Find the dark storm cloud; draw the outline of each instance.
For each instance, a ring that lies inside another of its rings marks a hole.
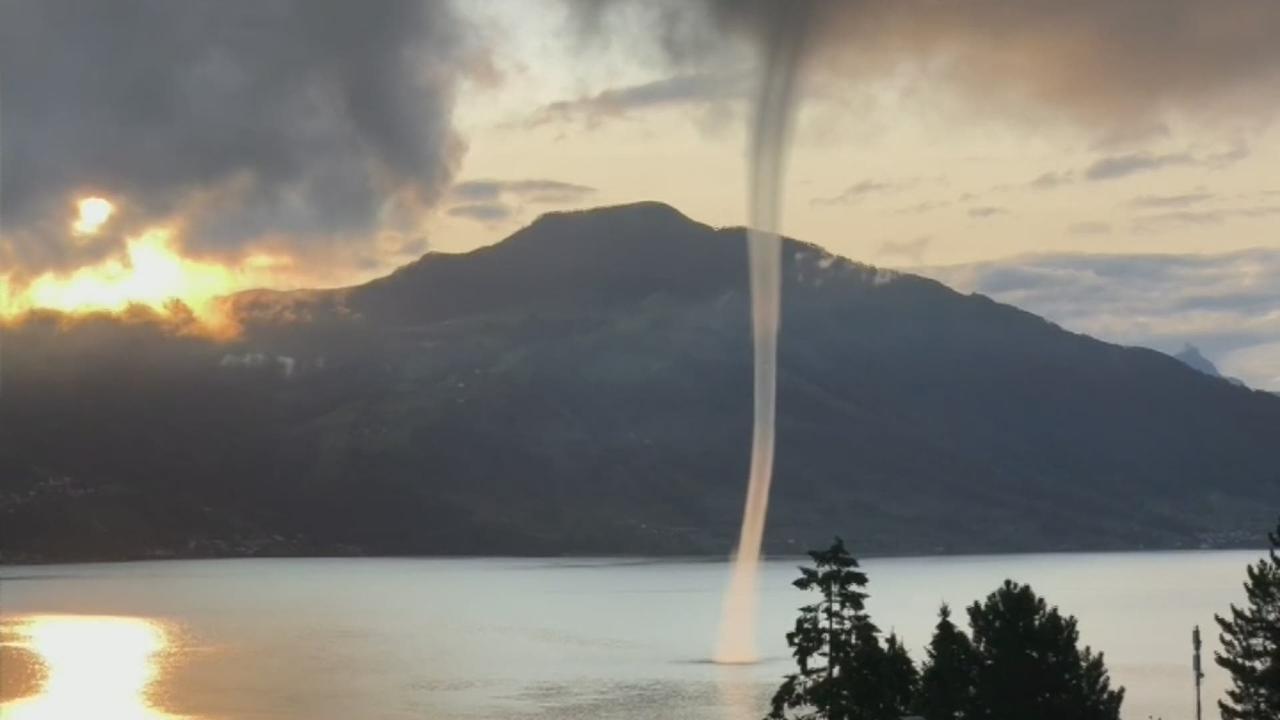
[[[971,0],[965,3],[930,0],[827,0],[816,2],[807,53],[811,68],[843,74],[881,74],[908,63],[926,69],[986,100],[1029,102],[1098,126],[1105,136],[1148,134],[1160,127],[1159,116],[1172,108],[1209,118],[1231,112],[1273,115],[1280,95],[1280,6],[1273,0],[1076,0]],[[573,2],[589,31],[629,29],[631,37],[647,17],[649,33],[675,63],[688,66],[713,65],[724,60],[726,40],[758,42],[777,30],[776,0],[645,0],[580,0]]]
[[[301,253],[311,244],[359,242],[378,229],[406,225],[439,199],[460,159],[464,146],[450,124],[455,83],[461,75],[483,68],[485,57],[447,3],[416,0],[265,0],[261,2],[138,0],[104,3],[70,0],[0,1],[0,65],[5,71],[0,109],[4,234],[0,239],[0,266],[34,271],[83,260],[88,249],[69,242],[66,231],[72,196],[89,191],[105,194],[122,205],[118,231],[177,214],[187,222],[186,244],[204,252],[234,251],[266,235]]]

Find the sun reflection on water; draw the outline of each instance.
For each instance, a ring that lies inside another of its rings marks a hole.
[[[8,629],[6,645],[30,652],[43,667],[43,680],[36,694],[0,704],[0,717],[4,720],[71,720],[81,718],[100,720],[175,720],[176,716],[166,714],[150,706],[148,692],[159,671],[158,658],[168,645],[168,638],[163,626],[150,620],[129,617],[50,615],[20,618]]]

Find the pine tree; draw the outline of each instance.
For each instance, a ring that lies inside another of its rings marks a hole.
[[[1089,648],[1079,649],[1077,624],[1074,617],[1063,617],[1056,608],[1051,608],[1027,586],[1008,581],[981,604],[975,603],[969,609],[975,664],[973,691],[965,718],[971,720],[1118,720],[1124,688],[1113,690],[1101,655],[1095,655]]]
[[[882,674],[882,686],[886,691],[888,706],[896,718],[906,714],[914,705],[915,697],[919,687],[920,675],[905,647],[895,633],[890,633],[885,642],[885,656]]]
[[[972,691],[975,660],[973,646],[968,637],[952,622],[950,608],[945,604],[940,607],[938,623],[928,649],[921,676],[917,710],[926,720],[964,720]]]
[[[904,647],[895,635],[891,635],[881,644],[876,626],[868,621],[855,628],[853,649],[844,655],[836,674],[840,696],[846,703],[846,714],[829,716],[863,720],[898,719],[907,712],[912,703],[917,679],[917,671]]]
[[[1280,545],[1280,526],[1268,535],[1271,545],[1268,557],[1247,568],[1247,580],[1245,584],[1247,607],[1243,609],[1231,605],[1229,618],[1214,616],[1221,630],[1220,639],[1223,650],[1215,655],[1215,662],[1230,674],[1233,686],[1227,690],[1227,700],[1218,702],[1223,720],[1275,720],[1280,717],[1280,560],[1276,552]]]
[[[801,607],[793,630],[786,636],[799,669],[788,675],[773,697],[769,719],[826,720],[898,720],[909,703],[915,676],[915,668],[896,637],[891,637],[887,647],[880,644],[879,631],[865,612],[867,578],[838,537],[828,550],[809,552],[814,568],[801,567],[801,576],[792,584],[799,589],[819,593],[817,602]]]

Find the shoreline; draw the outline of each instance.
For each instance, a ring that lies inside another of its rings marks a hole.
[[[156,564],[186,562],[229,562],[251,560],[276,561],[285,560],[308,561],[357,560],[383,561],[394,560],[453,561],[542,561],[554,566],[587,568],[607,566],[682,564],[729,564],[732,555],[708,554],[557,554],[458,554],[244,554],[149,557],[130,557],[114,559],[28,560],[0,560],[0,573],[8,569],[22,568]],[[872,553],[857,556],[860,562],[888,560],[923,560],[1080,555],[1108,555],[1141,554],[1145,555],[1267,551],[1265,545],[1225,544],[1215,546],[1193,547],[1144,547],[990,551],[966,551],[919,553]],[[773,554],[765,553],[762,562],[804,561],[808,558],[803,554]],[[0,575],[1,580],[22,579]]]

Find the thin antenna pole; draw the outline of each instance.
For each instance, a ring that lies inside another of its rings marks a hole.
[[[1201,666],[1201,638],[1199,626],[1194,627],[1192,635],[1193,649],[1193,671],[1195,684],[1196,706],[1196,720],[1202,720],[1201,682],[1204,677]]]

